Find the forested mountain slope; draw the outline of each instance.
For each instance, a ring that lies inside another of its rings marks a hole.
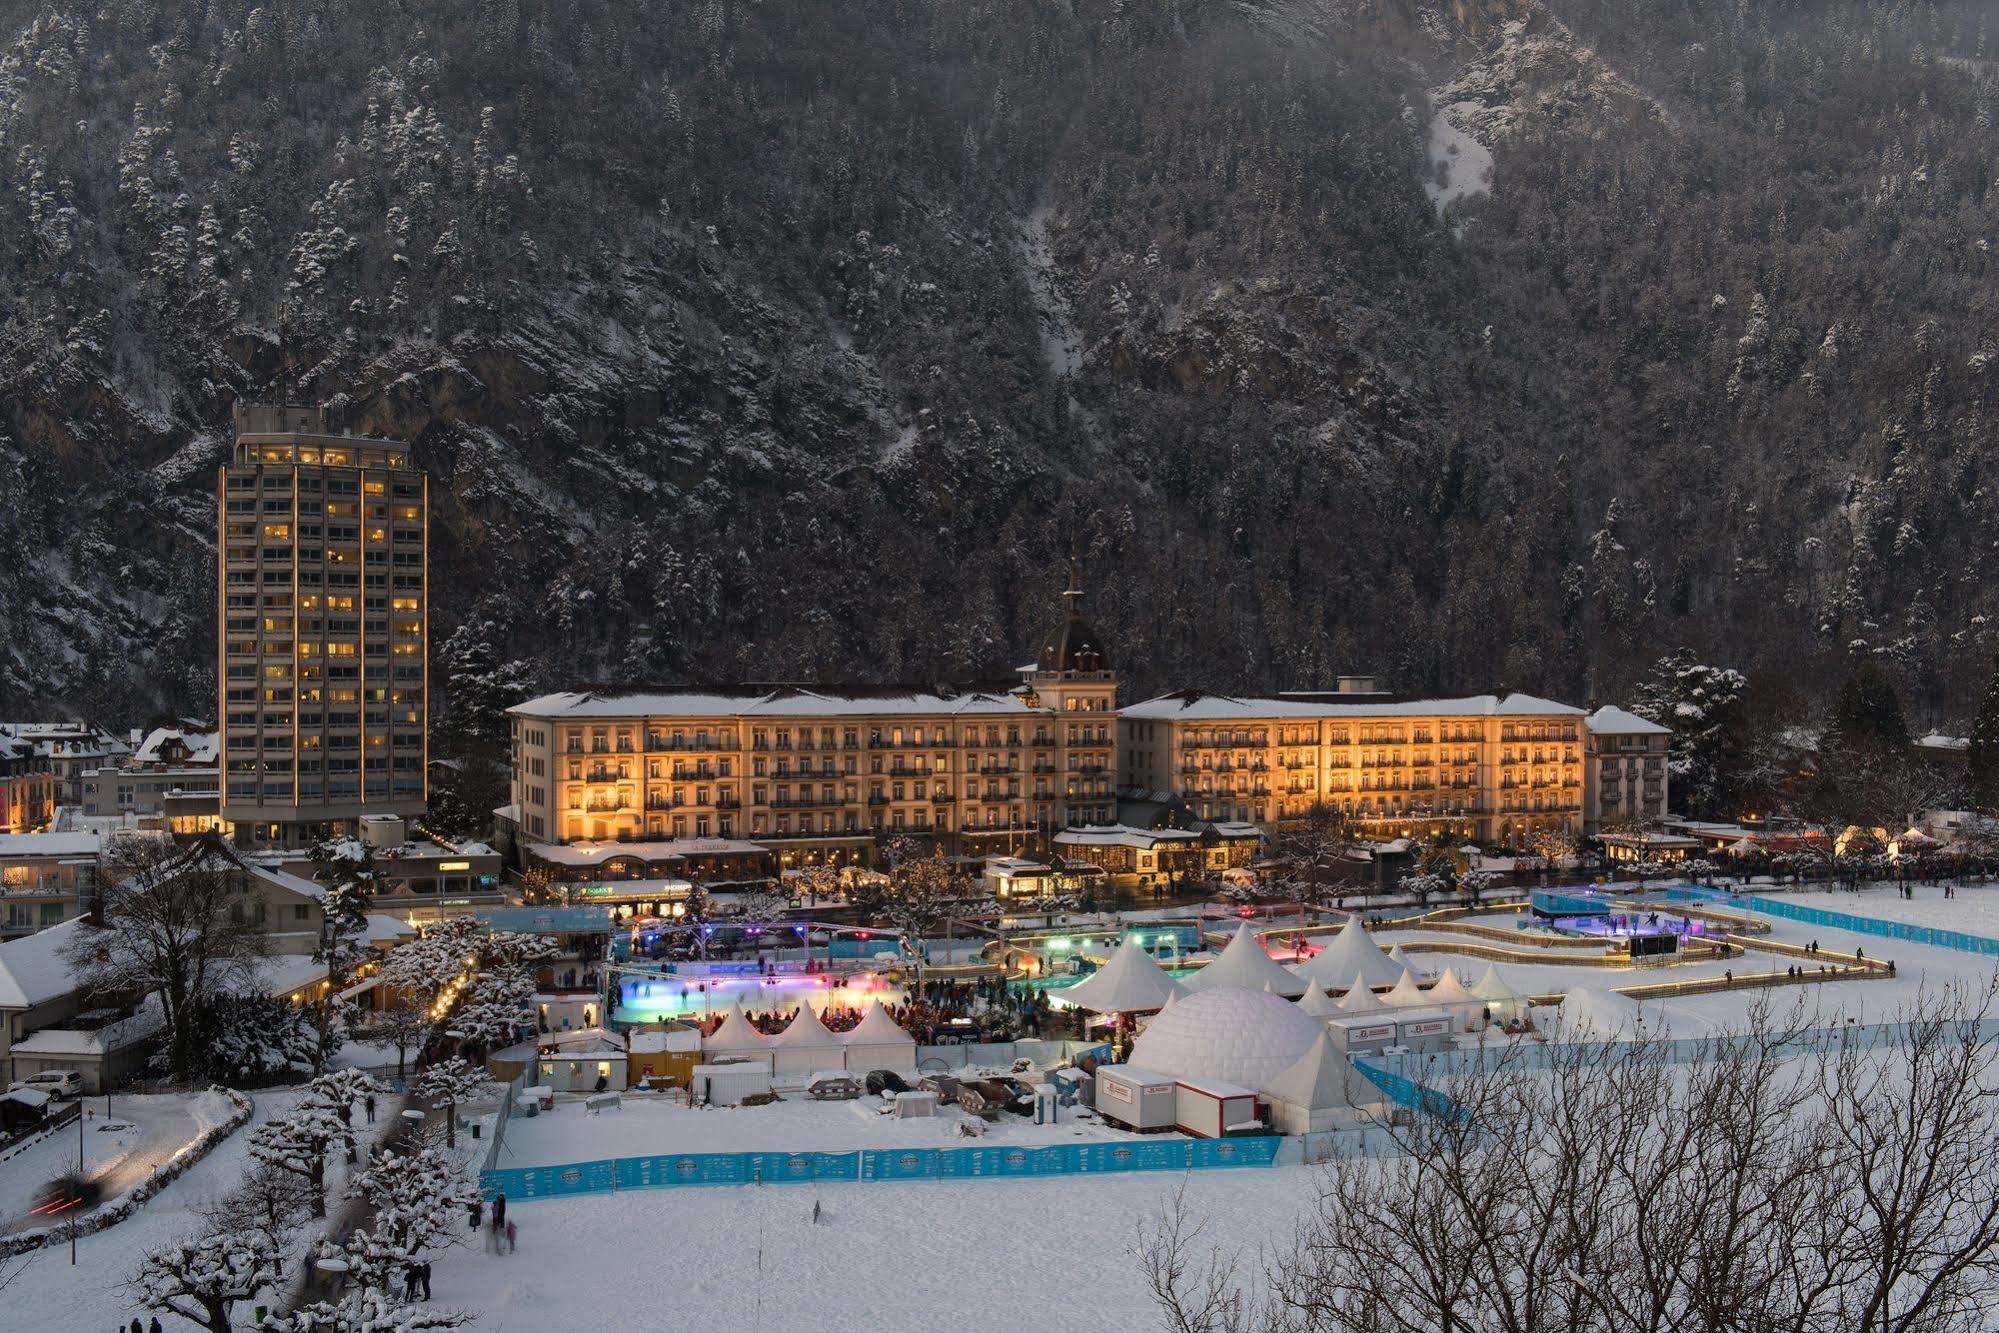
[[[1139,686],[1285,687],[1375,669],[1405,688],[1621,689],[1670,646],[1810,684],[1855,653],[1885,658],[1928,710],[1959,707],[1985,674],[1999,592],[1982,574],[1999,530],[1993,487],[1995,84],[1979,4],[1605,0],[477,0],[120,0],[0,4],[0,705],[207,709],[213,686],[212,477],[237,394],[332,398],[350,427],[409,438],[433,480],[439,663],[464,713],[514,658],[547,681],[987,675],[1024,660],[1073,549],[1087,562],[1093,614]]]

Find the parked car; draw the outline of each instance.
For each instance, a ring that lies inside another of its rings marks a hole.
[[[83,1081],[78,1071],[65,1069],[53,1069],[42,1071],[11,1084],[9,1090],[26,1088],[43,1092],[57,1098],[73,1098],[81,1096],[83,1089]]]

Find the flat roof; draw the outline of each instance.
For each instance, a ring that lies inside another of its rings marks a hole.
[[[809,689],[790,687],[760,691],[714,691],[691,688],[618,692],[614,691],[554,692],[508,708],[511,715],[547,719],[616,719],[683,718],[712,720],[945,715],[1052,715],[1053,709],[1029,709],[1016,695],[987,691],[950,692],[937,687],[892,685],[876,687],[815,686]]]
[[[1138,720],[1247,722],[1337,718],[1352,719],[1499,716],[1544,717],[1581,717],[1583,709],[1542,698],[1518,693],[1445,697],[1387,702],[1349,702],[1276,696],[1233,696],[1189,691],[1157,697],[1123,709],[1119,717]]]

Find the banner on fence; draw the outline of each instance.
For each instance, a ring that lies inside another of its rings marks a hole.
[[[892,1181],[1040,1177],[1149,1171],[1273,1166],[1283,1140],[1274,1136],[1216,1140],[1175,1139],[1038,1146],[868,1150],[848,1152],[670,1154],[559,1165],[481,1171],[480,1180],[484,1194],[506,1193],[510,1198],[536,1198],[620,1190],[765,1183],[772,1184],[830,1181]]]

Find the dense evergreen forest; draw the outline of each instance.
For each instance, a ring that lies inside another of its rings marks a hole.
[[[1166,686],[1295,687],[1374,670],[1405,690],[1513,687],[1618,698],[1678,648],[1809,707],[1862,660],[1888,673],[1922,722],[1964,722],[1990,669],[1999,591],[1983,574],[1999,530],[1991,472],[1999,170],[1986,4],[1823,0],[125,0],[0,4],[0,706],[120,715],[213,709],[213,482],[237,395],[327,398],[350,428],[411,439],[433,480],[439,673],[461,727],[534,684],[815,677],[944,679],[1003,673],[1035,646],[1072,550],[1086,562],[1092,611],[1140,695]]]

